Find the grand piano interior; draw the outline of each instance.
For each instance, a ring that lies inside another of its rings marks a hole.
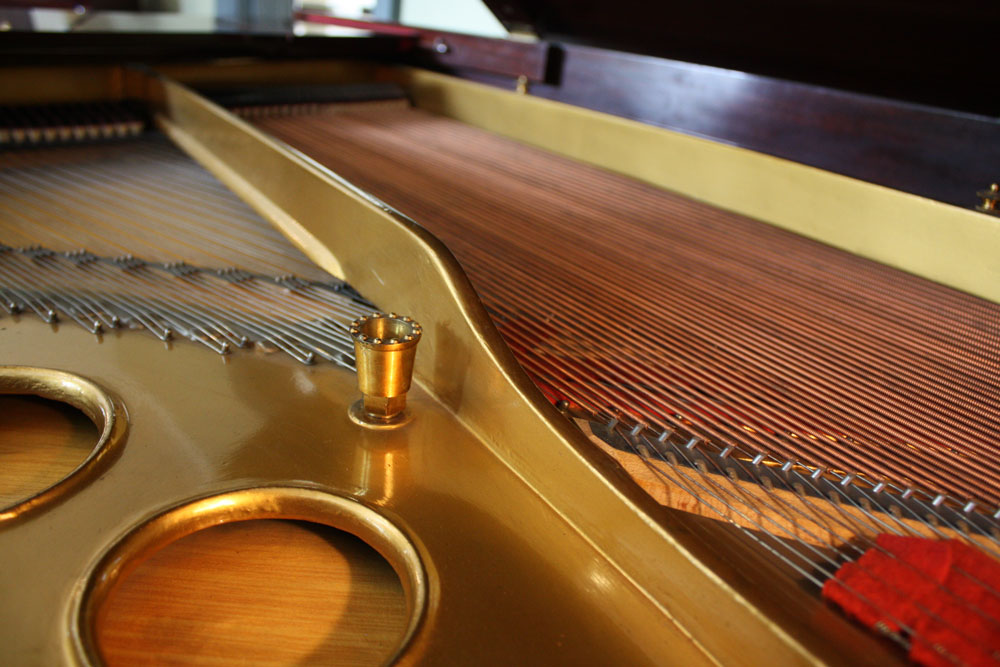
[[[172,34],[136,32],[136,26],[179,23],[184,15],[142,13],[138,2],[91,3],[66,12],[55,3],[0,2],[4,62],[0,74],[0,415],[0,592],[0,655],[10,664],[211,662],[422,663],[859,663],[990,664],[1000,652],[1000,509],[998,345],[1000,107],[989,65],[999,9],[960,2],[843,2],[807,7],[722,1],[636,4],[486,2],[511,35],[503,40],[398,24],[399,6],[380,2],[374,24],[291,4],[217,3],[215,18]],[[406,411],[389,419],[400,398],[359,392],[368,355],[417,349]],[[59,16],[70,30],[38,33],[39,16]]]

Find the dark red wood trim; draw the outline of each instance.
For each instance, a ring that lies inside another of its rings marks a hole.
[[[217,58],[248,57],[293,59],[298,58],[359,58],[382,60],[398,60],[400,52],[412,49],[405,38],[387,36],[331,38],[325,37],[297,37],[291,40],[284,35],[250,35],[235,33],[195,34],[154,33],[44,33],[11,31],[0,36],[0,58],[5,65],[39,65],[77,63],[116,63],[132,61],[151,63],[186,61],[193,62]]]
[[[990,115],[1000,115],[1000,96],[989,90],[996,76],[997,26],[1000,22],[1000,1],[987,0],[715,0],[650,2],[646,0],[618,0],[610,4],[593,0],[485,0],[507,28],[532,31],[551,43],[569,43],[703,64]]]
[[[362,21],[311,13],[300,12],[295,15],[298,20],[368,30],[376,34],[390,35],[415,39],[416,49],[410,54],[413,64],[432,67],[473,69],[497,75],[516,77],[523,76],[532,81],[541,81],[546,77],[549,44],[541,42],[526,42],[504,39],[493,39],[455,33],[415,28],[389,23]]]
[[[0,46],[6,64],[77,62],[200,60],[221,56],[294,57],[350,57],[424,65],[489,84],[512,88],[518,75],[530,76],[532,94],[756,150],[967,208],[979,203],[974,194],[1000,178],[1000,119],[956,112],[677,61],[571,45],[526,44],[421,30],[419,37],[317,38],[252,37],[244,35],[166,35],[6,33]]]
[[[482,38],[451,33],[423,31],[419,39],[418,64],[468,68],[514,77],[525,76],[528,80],[537,82],[545,79],[549,45],[541,42],[528,43],[509,40]]]
[[[416,38],[420,36],[421,30],[399,24],[359,20],[309,12],[295,12],[294,19],[305,22],[364,30],[377,34]]]
[[[751,149],[963,207],[974,207],[978,202],[975,192],[1000,179],[1000,119],[929,107],[689,63],[579,46],[552,46],[550,80],[530,86],[530,94],[596,110]],[[471,70],[451,69],[452,74],[511,89],[515,84],[510,78],[492,77]]]

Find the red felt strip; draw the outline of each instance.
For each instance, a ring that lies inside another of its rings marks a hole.
[[[883,534],[857,561],[845,564],[824,586],[823,595],[867,626],[908,635],[911,641],[910,657],[923,665],[1000,665],[1000,563],[957,539],[940,541]]]

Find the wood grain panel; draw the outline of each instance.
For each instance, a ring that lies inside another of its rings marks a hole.
[[[389,655],[404,630],[406,615],[404,593],[395,572],[371,547],[352,535],[316,524],[287,521],[249,521],[221,525],[182,538],[153,555],[122,582],[107,601],[98,634],[102,652],[110,665],[214,664],[318,664],[363,665],[379,663]]]
[[[0,396],[0,507],[5,507],[31,496],[57,483],[81,463],[93,448],[98,438],[97,429],[82,412],[68,405],[32,396]]]
[[[251,521],[218,526],[176,541],[145,562],[112,594],[100,632],[101,645],[109,664],[316,664],[363,665],[379,663],[391,653],[406,624],[406,606],[401,584],[389,564],[369,546],[350,534],[314,524],[286,521]],[[31,396],[0,396],[0,507],[16,502],[56,483],[83,461],[98,438],[97,430],[87,417],[71,406]]]

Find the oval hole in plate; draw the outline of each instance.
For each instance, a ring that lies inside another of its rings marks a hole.
[[[88,458],[101,434],[92,421],[80,410],[66,403],[28,395],[0,395],[0,508],[9,507],[38,494],[64,479]]]
[[[154,621],[170,612],[179,624],[160,635],[169,644],[178,644],[185,622],[192,631],[192,662],[219,664],[210,654],[225,643],[225,662],[257,663],[347,664],[356,648],[361,662],[391,662],[405,653],[421,626],[428,599],[428,579],[417,548],[389,518],[350,497],[302,486],[257,486],[212,494],[180,503],[136,525],[106,549],[77,592],[70,636],[82,664],[100,663],[105,658],[131,664],[172,662],[148,644],[137,648],[128,646],[139,635],[152,636],[150,627],[127,628],[137,614]],[[362,619],[361,607],[375,608],[377,615],[363,633],[379,631],[388,641],[350,635],[350,624]],[[399,595],[385,566],[390,566],[402,591],[403,614],[397,613]],[[115,633],[123,635],[128,653],[117,659]],[[199,625],[198,616],[216,614],[216,625]],[[123,607],[131,598],[140,605],[136,608]]]
[[[101,606],[96,632],[99,653],[109,665],[232,663],[372,665],[382,663],[392,656],[408,626],[409,615],[403,587],[393,567],[377,552],[358,537],[332,527],[311,522],[268,519],[231,522],[205,528],[170,543],[144,560],[115,586]]]
[[[0,501],[0,525],[21,519],[36,510],[42,510],[69,498],[73,493],[99,476],[120,453],[128,430],[127,413],[120,401],[89,380],[71,373],[53,369],[0,365],[0,398],[15,401],[13,411],[0,413],[0,434],[5,441],[8,455],[14,462],[9,495],[17,496],[12,502]],[[67,443],[58,441],[58,434],[68,435],[83,427],[72,412],[73,408],[82,412],[96,428],[98,436],[90,441],[90,449],[75,466],[67,471],[66,464],[74,457],[79,433],[69,436],[73,443],[69,450],[60,452]],[[38,421],[39,413],[47,413],[47,417],[59,416],[55,421],[45,424],[45,417]],[[33,476],[43,476],[49,483],[41,488]],[[59,419],[70,421],[59,426]]]

